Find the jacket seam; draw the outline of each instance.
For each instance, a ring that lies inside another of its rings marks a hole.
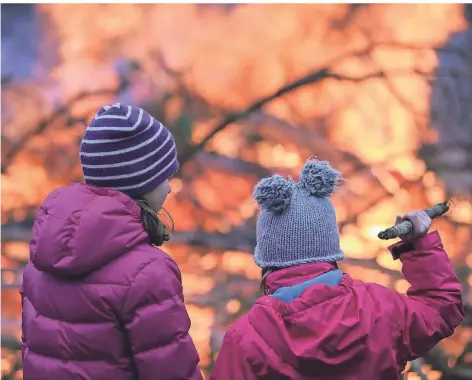
[[[154,350],[157,350],[170,345],[174,343],[179,344],[183,342],[185,343],[185,340],[189,334],[187,333],[189,332],[179,332],[179,333],[175,335],[169,340],[165,342],[163,342],[156,346],[134,352],[133,353],[134,356],[142,354],[146,354]]]
[[[34,350],[29,346],[27,347],[29,355],[30,353],[34,354],[34,355],[50,359],[51,360],[57,360],[62,361],[66,360],[69,362],[76,362],[80,363],[87,362],[93,362],[91,363],[100,362],[100,363],[104,362],[111,365],[114,364],[108,360],[102,358],[92,359],[76,359],[78,358],[70,359],[65,359],[58,356],[48,355],[50,354],[45,354],[44,352],[40,353]]]
[[[241,349],[243,353],[248,351],[244,349],[244,345],[242,344],[243,338],[243,337],[239,332],[238,330],[231,326],[228,330],[227,334],[232,337],[234,337],[237,344]],[[244,354],[243,356],[244,358],[251,368],[251,370],[254,374],[254,367],[258,366],[251,357],[251,356]],[[251,327],[261,339],[265,342],[265,341],[262,337],[254,327],[248,318],[248,321]],[[278,356],[278,355],[273,349],[272,351]],[[268,348],[272,349],[271,347]],[[282,357],[281,360],[283,361]]]
[[[164,261],[166,268],[172,272],[172,271],[167,262],[166,261],[170,259],[167,257],[152,257],[150,261],[148,262],[138,271],[129,284],[125,295],[123,298],[122,310],[125,310],[125,306],[127,302],[130,293],[138,278],[142,272],[152,264],[160,260]],[[171,296],[167,297],[158,301],[158,303],[161,303],[180,295],[176,292]],[[126,318],[122,321],[126,326],[126,321],[125,323]]]
[[[127,347],[131,355],[131,364],[136,375],[138,372],[138,366],[136,362],[136,356],[138,353],[133,351],[132,345],[129,336],[129,331],[126,327],[126,312],[127,311],[123,309],[127,302],[130,292],[138,277],[147,267],[158,260],[163,259],[162,257],[153,257],[149,262],[143,265],[143,266],[137,273],[131,281],[124,297],[123,298],[122,310],[124,310],[125,312],[122,319],[120,316],[120,312],[116,314],[118,323],[120,324],[123,329],[126,343]],[[171,297],[166,298],[172,298],[176,296],[174,295]],[[162,300],[162,302],[166,300]]]
[[[286,364],[291,368],[296,370],[296,369],[292,364],[287,361],[276,351],[273,348],[262,336],[252,323],[250,319],[248,317],[248,321],[251,327],[261,339],[265,344],[265,346],[275,354],[280,360]],[[242,346],[239,343],[242,339],[242,335],[239,335],[239,332],[236,332],[236,330],[234,330],[237,334],[238,338],[238,345]],[[246,355],[246,359],[251,366],[252,369],[253,365],[250,361],[250,357]]]
[[[289,303],[283,303],[283,301],[278,300],[276,301],[282,302],[285,307],[283,313],[272,308],[270,308],[282,316],[290,319],[308,311],[314,307],[321,305],[324,303],[345,295],[352,287],[352,282],[347,282],[345,283],[339,283],[338,287],[342,288],[341,293],[329,298],[314,303],[308,302],[303,302],[304,307],[298,310],[290,310],[288,307]],[[261,305],[264,306],[270,306],[268,305]],[[308,287],[305,291],[309,289]]]
[[[89,210],[96,199],[96,197],[93,197],[91,201],[87,204],[87,206],[83,208],[78,216],[76,221],[71,224],[75,227],[72,233],[70,233],[68,237],[64,243],[66,247],[70,250],[71,249],[70,244],[71,242],[75,240],[74,237],[76,234],[78,228],[79,228],[83,214],[85,211]],[[63,220],[67,221],[69,219],[62,219],[57,217],[57,216],[49,214],[46,212],[49,216],[55,217],[57,219]]]
[[[122,307],[123,311],[126,304],[129,296],[129,294],[132,288],[135,284],[138,278],[146,268],[147,268],[152,264],[158,260],[162,259],[164,258],[158,257],[152,257],[149,262],[145,263],[143,266],[136,274],[130,282],[128,286],[128,288],[124,297],[123,298],[123,309]]]

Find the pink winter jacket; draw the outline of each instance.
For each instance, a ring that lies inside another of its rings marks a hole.
[[[391,291],[380,285],[353,280],[349,275],[340,273],[340,282],[336,284],[315,284],[308,287],[295,299],[285,302],[272,296],[261,297],[249,312],[232,326],[226,334],[211,377],[212,380],[280,380],[284,379],[301,380],[309,379],[328,380],[398,380],[407,362],[425,354],[442,339],[451,335],[464,318],[460,285],[437,232],[433,232],[412,244],[399,243],[389,248],[394,255],[399,255],[403,265],[403,274],[411,285],[406,296]],[[337,274],[336,266],[328,263],[313,263],[277,271],[268,276],[267,284],[271,292],[285,293],[323,274],[330,272]]]
[[[39,210],[34,225],[30,248],[31,258],[24,273],[21,295],[23,307],[22,328],[24,380],[152,380],[203,379],[198,368],[199,357],[189,334],[190,321],[183,301],[181,277],[178,267],[168,255],[151,245],[140,221],[140,209],[132,199],[119,192],[75,184],[52,192]]]

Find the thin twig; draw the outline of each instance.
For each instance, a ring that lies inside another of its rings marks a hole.
[[[422,371],[422,368],[421,368],[424,363],[424,359],[423,358],[419,358],[417,359],[412,361],[411,364],[411,370],[408,372],[413,372],[417,374],[420,378],[422,380],[428,380],[428,376]]]
[[[323,67],[288,84],[280,88],[273,93],[257,101],[242,111],[235,113],[231,113],[226,116],[223,121],[214,128],[197,144],[190,147],[180,155],[180,165],[183,166],[192,159],[197,152],[205,147],[208,142],[216,135],[222,131],[231,124],[236,121],[244,119],[252,113],[259,110],[264,106],[274,100],[286,94],[308,85],[314,84],[326,79],[331,79],[354,82],[356,83],[371,79],[380,78],[384,78],[388,75],[410,75],[412,74],[427,75],[429,74],[416,69],[404,70],[396,70],[388,73],[383,71],[378,71],[367,74],[363,76],[354,77],[336,73],[331,71],[329,67]]]
[[[472,55],[468,53],[465,49],[461,49],[456,47],[444,45],[434,45],[411,43],[395,41],[377,41],[372,43],[374,47],[383,47],[396,49],[415,50],[433,50],[442,52],[451,53],[463,56],[468,59],[472,59]]]
[[[73,97],[65,104],[58,108],[50,115],[45,118],[36,125],[36,127],[24,134],[19,141],[16,142],[6,153],[2,160],[1,169],[1,174],[5,173],[8,167],[12,162],[16,156],[32,138],[41,134],[58,119],[68,114],[71,107],[76,103],[93,96],[110,95],[115,95],[120,91],[119,87],[114,89],[105,89],[87,92],[81,92]]]

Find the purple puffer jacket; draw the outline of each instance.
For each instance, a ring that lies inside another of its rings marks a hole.
[[[119,192],[75,184],[51,192],[39,211],[34,226],[30,248],[31,260],[25,269],[21,293],[23,306],[22,327],[24,380],[152,380],[203,379],[198,366],[199,358],[189,333],[190,322],[183,300],[181,274],[175,262],[165,253],[151,245],[140,221],[140,209],[132,199]]]

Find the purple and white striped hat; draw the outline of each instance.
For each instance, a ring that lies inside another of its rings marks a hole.
[[[106,105],[101,108],[87,127],[80,148],[80,158],[86,184],[99,187],[117,190],[135,198],[151,191],[175,173],[179,167],[175,142],[169,130],[145,111],[143,109],[117,103],[112,105]]]

